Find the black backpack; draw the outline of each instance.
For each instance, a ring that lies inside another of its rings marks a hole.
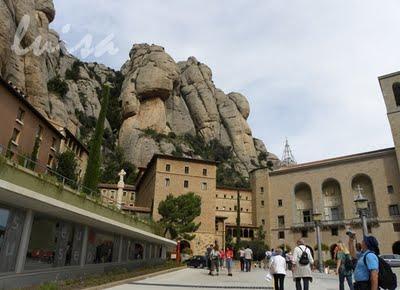
[[[345,256],[344,263],[343,263],[345,271],[348,272],[352,272],[354,269],[354,265],[353,260],[350,255],[346,254]]]
[[[378,259],[379,264],[378,285],[380,288],[390,290],[395,290],[397,287],[397,278],[395,274],[393,272],[390,265],[383,259],[380,257],[376,255]],[[374,254],[373,252],[369,252],[364,255],[364,263],[368,269],[366,259],[366,258],[369,253],[373,253]]]
[[[305,265],[303,266],[310,264],[309,256],[308,255],[307,251],[307,247],[305,247],[305,250],[302,250],[301,247],[299,247],[302,251],[301,257],[300,255],[299,264],[301,265]]]

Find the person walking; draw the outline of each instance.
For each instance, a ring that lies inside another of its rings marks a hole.
[[[312,275],[311,266],[314,262],[310,249],[306,246],[303,239],[299,239],[293,253],[293,263],[294,261],[293,270],[293,278],[295,282],[296,286],[296,290],[309,290],[309,283],[312,282]],[[303,288],[301,283],[303,280]]]
[[[220,264],[219,265],[221,269],[224,269],[225,261],[225,250],[222,248],[219,252],[219,260]]]
[[[207,267],[209,271],[208,275],[212,275],[212,265],[211,254],[213,250],[213,245],[209,245],[206,250],[206,254],[205,255],[206,257]]]
[[[242,272],[244,271],[245,259],[245,252],[243,246],[242,249],[241,247],[239,251],[240,267]]]
[[[245,271],[247,272],[251,272],[251,265],[253,257],[253,252],[249,246],[248,244],[246,248],[244,251],[245,267]]]
[[[211,272],[213,277],[216,273],[217,277],[219,274],[219,254],[220,256],[218,244],[216,244],[212,250],[211,253]]]
[[[283,251],[279,248],[278,247],[275,251],[276,255],[272,256],[270,260],[269,266],[270,272],[272,275],[274,279],[274,286],[275,290],[284,290],[284,281],[286,274],[286,260],[282,255]]]
[[[231,246],[228,246],[225,253],[226,265],[226,267],[228,271],[228,276],[232,276],[233,260],[234,256],[234,252]]]
[[[339,290],[343,290],[345,289],[344,284],[345,280],[346,280],[350,290],[354,290],[353,282],[352,281],[353,269],[353,265],[352,258],[348,249],[341,241],[337,245],[336,255],[337,261],[336,273],[339,277]]]
[[[378,289],[378,280],[379,264],[378,255],[380,255],[379,244],[375,237],[371,236],[365,236],[361,243],[361,252],[357,255],[354,243],[355,241],[355,235],[349,235],[349,249],[351,256],[355,259],[357,259],[357,263],[354,272],[354,280],[355,278],[354,289],[357,290],[369,290]]]

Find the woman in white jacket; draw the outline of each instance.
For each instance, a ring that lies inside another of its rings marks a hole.
[[[311,266],[315,263],[310,250],[305,244],[303,239],[300,239],[297,243],[297,248],[296,246],[293,252],[294,265],[293,272],[293,276],[296,286],[296,290],[309,290],[309,283],[312,282],[312,271]],[[301,280],[303,280],[303,287],[302,289]]]
[[[286,260],[282,255],[282,249],[278,248],[279,249],[276,249],[273,256],[271,257],[269,266],[271,274],[273,275],[274,279],[275,290],[284,290],[284,281],[286,274]]]

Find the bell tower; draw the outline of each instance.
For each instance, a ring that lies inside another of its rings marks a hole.
[[[396,72],[390,74],[379,77],[379,82],[386,106],[387,114],[391,129],[395,147],[397,159],[400,168],[400,72]]]

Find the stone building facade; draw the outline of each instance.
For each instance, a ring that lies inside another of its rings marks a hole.
[[[28,158],[33,160],[42,165],[31,165],[35,171],[42,173],[47,171],[48,168],[53,169],[56,165],[56,159],[63,136],[45,117],[28,102],[25,95],[10,83],[0,78],[0,108],[2,119],[0,126],[0,145],[2,150],[7,150],[7,156],[12,157],[18,163],[27,163]]]
[[[283,244],[293,247],[298,239],[303,237],[312,248],[316,245],[315,225],[312,214],[316,212],[322,213],[322,243],[332,249],[339,240],[346,240],[346,231],[350,228],[356,232],[359,238],[362,234],[361,223],[354,202],[356,195],[361,192],[368,200],[368,230],[380,240],[382,253],[400,253],[400,173],[399,169],[400,153],[400,72],[383,76],[379,78],[388,113],[388,117],[392,130],[395,147],[280,168],[273,171],[263,168],[253,170],[250,174],[251,189],[218,188],[216,184],[216,166],[214,162],[161,155],[155,155],[137,184],[137,205],[152,208],[152,217],[157,221],[160,217],[157,211],[158,205],[169,194],[178,195],[193,191],[202,197],[202,212],[198,220],[203,224],[190,245],[195,254],[202,254],[207,244],[217,241],[224,246],[226,236],[234,235],[237,215],[237,196],[240,196],[241,233],[244,239],[254,239],[256,229],[262,226],[266,233],[266,243],[274,248]],[[329,259],[329,253],[325,253],[325,258]]]

